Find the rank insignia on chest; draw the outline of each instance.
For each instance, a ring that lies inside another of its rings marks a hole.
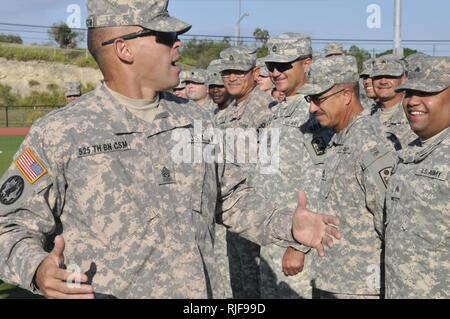
[[[27,148],[18,158],[15,162],[16,165],[23,175],[27,180],[30,184],[34,184],[38,180],[47,173],[47,171],[41,162],[37,158],[31,150],[31,149]]]
[[[161,185],[172,184],[176,182],[175,179],[174,172],[166,166],[162,166],[158,168],[159,176],[158,181],[159,185]]]

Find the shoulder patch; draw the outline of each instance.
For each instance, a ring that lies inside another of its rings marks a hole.
[[[16,175],[7,179],[0,188],[0,203],[4,205],[11,205],[18,200],[21,196],[23,192],[24,188],[24,182],[23,178],[17,175]]]
[[[19,157],[15,162],[16,165],[23,175],[27,180],[30,184],[34,184],[38,180],[47,173],[47,171],[43,164],[39,161],[30,148],[27,148]]]

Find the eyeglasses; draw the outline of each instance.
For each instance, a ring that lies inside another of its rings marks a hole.
[[[295,60],[290,62],[267,62],[266,65],[269,72],[274,72],[275,68],[276,69],[281,73],[282,73],[292,68],[293,66],[292,64],[298,61],[303,59],[304,58],[299,58]]]
[[[152,36],[156,36],[156,42],[167,46],[172,47],[174,43],[178,41],[178,34],[175,32],[162,32],[144,29],[140,31],[132,33],[111,39],[102,43],[102,47],[111,44],[113,44],[116,40],[121,39],[126,40],[130,40],[141,37]]]
[[[320,98],[316,95],[309,95],[305,96],[305,100],[309,103],[313,102],[314,104],[319,105],[329,98],[335,95],[344,91],[346,89],[341,89],[343,90],[338,91],[327,96],[321,97]]]
[[[226,78],[226,79],[231,77],[231,75],[235,75],[236,78],[244,78],[251,70],[251,69],[247,71],[235,70],[225,70],[221,72],[221,74],[222,78]]]

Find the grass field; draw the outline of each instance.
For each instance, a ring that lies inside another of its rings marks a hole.
[[[24,138],[23,136],[0,136],[0,177],[7,170],[10,165],[12,161],[13,156],[17,151],[21,143]]]

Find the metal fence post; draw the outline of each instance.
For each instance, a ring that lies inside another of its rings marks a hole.
[[[9,127],[8,111],[8,106],[5,107],[6,122],[6,127]]]

